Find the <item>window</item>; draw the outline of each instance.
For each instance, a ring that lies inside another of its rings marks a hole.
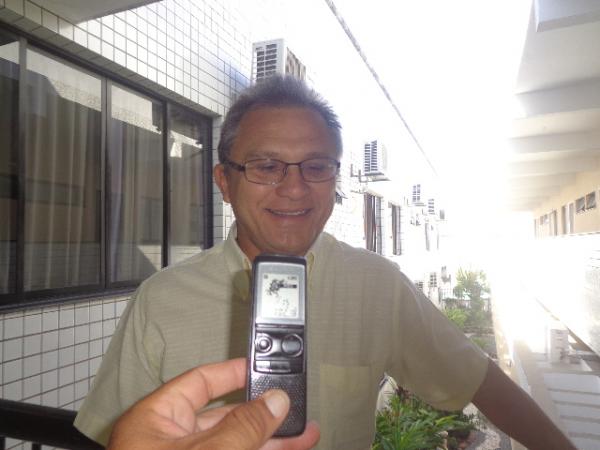
[[[383,253],[382,229],[381,212],[381,197],[376,196],[366,193],[368,194],[364,194],[365,210],[365,226],[366,248],[371,251],[381,254]]]
[[[401,207],[397,205],[391,204],[392,226],[392,232],[393,254],[396,255],[402,255],[402,242],[401,233],[402,229],[401,225],[402,211]]]
[[[435,215],[435,199],[428,199],[428,214],[433,215]]]
[[[567,211],[567,213],[568,233],[574,233],[574,220],[575,210],[574,203],[572,202],[568,204]]]
[[[561,220],[562,226],[561,230],[563,235],[568,234],[569,234],[570,230],[569,229],[569,225],[567,213],[567,205],[563,205],[561,208]]]
[[[437,273],[435,272],[431,272],[430,274],[429,283],[429,287],[432,288],[437,288]]]
[[[177,262],[210,246],[212,238],[211,147],[210,120],[194,112],[113,82],[104,76],[29,46],[19,51],[19,40],[0,33],[0,124],[4,138],[0,150],[0,267],[0,309],[34,303],[44,299],[103,292],[115,287],[134,287],[142,280],[168,264]],[[24,52],[26,65],[18,57]],[[19,79],[25,82],[20,90]]]
[[[596,193],[595,191],[586,195],[585,200],[585,208],[586,210],[593,209],[596,207]]]
[[[417,185],[413,185],[412,192],[412,202],[415,203],[420,203],[421,199],[421,185],[419,184],[415,184]]]
[[[109,251],[110,282],[139,281],[162,268],[162,219],[163,197],[163,164],[162,151],[163,115],[162,104],[119,86],[110,84],[110,113],[108,123],[108,173],[110,190],[109,227],[108,231]]]
[[[424,291],[424,285],[423,281],[416,281],[415,284],[416,288],[422,292]]]
[[[170,214],[171,220],[169,234],[169,263],[176,263],[200,252],[205,246],[208,239],[208,231],[202,218],[207,215],[206,206],[207,189],[205,185],[198,182],[198,174],[205,174],[206,179],[211,179],[211,166],[207,163],[207,154],[210,150],[209,134],[209,123],[205,121],[198,121],[196,116],[174,105],[169,107],[169,164],[171,193],[170,206]]]
[[[584,212],[586,208],[585,201],[585,197],[581,197],[577,199],[576,199],[575,203],[576,209],[576,213],[580,213]]]
[[[82,286],[97,286],[100,282],[100,269],[101,213],[98,198],[101,181],[101,79],[29,48],[27,54],[26,86],[28,98],[24,155],[25,159],[25,175],[24,256],[24,291],[31,291]]]
[[[2,143],[0,147],[0,217],[3,217],[0,221],[0,295],[14,293],[16,289],[16,261],[18,189],[18,162],[16,148],[18,132],[17,123],[19,80],[19,44],[17,38],[0,33],[0,99],[0,127],[2,131]]]

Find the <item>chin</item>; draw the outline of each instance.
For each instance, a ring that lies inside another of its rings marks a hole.
[[[304,256],[310,247],[310,245],[302,244],[294,244],[289,243],[285,244],[279,245],[273,250],[278,254],[294,256]]]

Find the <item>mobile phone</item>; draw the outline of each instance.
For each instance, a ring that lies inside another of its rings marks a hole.
[[[253,303],[248,358],[247,400],[251,400],[259,397],[267,390],[276,388],[286,391],[291,401],[290,410],[287,417],[273,436],[292,436],[300,434],[304,431],[306,423],[306,397],[307,389],[306,376],[307,360],[306,337],[306,260],[301,257],[262,254],[256,257],[253,263],[252,297]]]

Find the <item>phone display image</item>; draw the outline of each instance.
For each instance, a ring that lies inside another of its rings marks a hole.
[[[264,290],[262,304],[261,316],[265,318],[282,318],[299,319],[299,277],[295,275],[288,275],[282,276],[275,274],[263,274],[263,287]]]

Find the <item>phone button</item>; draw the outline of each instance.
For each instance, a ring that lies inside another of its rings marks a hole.
[[[282,351],[286,354],[291,355],[295,355],[299,354],[302,350],[302,339],[298,335],[292,334],[293,335],[288,335],[283,339],[282,344]]]
[[[271,339],[267,336],[262,335],[264,336],[258,336],[255,343],[257,352],[265,353],[269,351],[272,347],[272,343]]]
[[[255,362],[255,369],[257,372],[268,373],[275,373],[286,374],[291,372],[291,368],[290,363],[286,361],[272,360],[260,360]]]

